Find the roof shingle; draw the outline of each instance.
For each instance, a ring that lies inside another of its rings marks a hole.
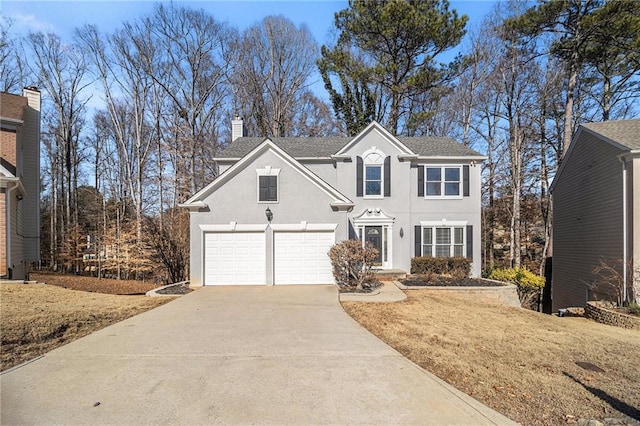
[[[24,107],[27,106],[27,98],[19,95],[16,95],[3,92],[0,92],[0,117],[5,118],[16,120],[23,121],[23,117]]]
[[[348,137],[314,137],[310,138],[270,138],[273,142],[294,158],[327,158],[338,152],[354,138]],[[438,157],[452,157],[481,156],[481,154],[449,138],[435,137],[398,137],[398,140],[419,156]],[[241,158],[262,143],[267,138],[242,137],[237,139],[218,155],[218,158]]]
[[[582,125],[586,128],[618,143],[630,149],[640,149],[640,119],[630,119],[628,120],[610,121],[589,123]]]

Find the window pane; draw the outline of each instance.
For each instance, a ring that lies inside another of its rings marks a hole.
[[[437,196],[441,195],[441,186],[440,182],[435,183],[433,182],[428,182],[426,185],[426,195],[431,196]]]
[[[445,195],[450,196],[454,196],[459,195],[459,183],[445,183]]]
[[[422,240],[423,244],[428,245],[430,245],[432,242],[432,228],[423,228],[423,238]]]
[[[366,169],[366,180],[381,180],[381,166],[367,166]]]
[[[455,245],[454,248],[454,256],[458,257],[462,257],[463,255],[463,246],[461,245]]]
[[[445,181],[450,182],[459,182],[460,180],[460,169],[458,168],[445,168]]]
[[[381,195],[381,182],[379,181],[375,182],[374,180],[373,182],[367,181],[365,187],[366,191],[365,194],[368,195]]]
[[[436,257],[450,257],[450,246],[448,245],[437,245],[436,248]]]
[[[429,245],[423,245],[422,248],[422,254],[423,256],[432,257],[432,245],[428,244]]]
[[[447,245],[451,243],[451,237],[450,228],[436,228],[436,243],[437,245],[442,244],[447,244]]]
[[[460,227],[456,228],[454,228],[454,243],[457,244],[463,244],[463,241],[464,229]]]
[[[426,179],[428,181],[440,181],[441,179],[441,168],[427,168]]]

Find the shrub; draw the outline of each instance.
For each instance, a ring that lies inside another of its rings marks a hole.
[[[523,267],[517,267],[515,268],[497,268],[492,271],[488,278],[491,279],[511,283],[517,286],[517,290],[521,304],[526,307],[530,307],[533,303],[533,297],[537,295],[545,285],[545,281],[544,277],[539,276]]]
[[[431,275],[435,274],[440,275],[449,275],[455,278],[465,278],[469,276],[471,265],[471,263],[469,259],[462,257],[429,257],[423,256],[421,257],[413,257],[411,264],[411,274],[420,274]]]
[[[373,264],[378,255],[378,250],[368,243],[363,247],[362,242],[358,240],[347,240],[336,244],[331,248],[328,254],[330,258],[333,269],[333,274],[336,282],[339,286],[354,287],[358,289],[363,289],[364,285],[372,281],[375,274]]]

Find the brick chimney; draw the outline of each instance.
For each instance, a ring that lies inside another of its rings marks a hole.
[[[244,128],[243,121],[242,117],[236,116],[232,121],[232,142],[236,140],[237,138],[245,136],[244,132]]]

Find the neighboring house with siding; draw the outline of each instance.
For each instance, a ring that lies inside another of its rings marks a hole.
[[[220,175],[181,206],[190,210],[191,286],[233,284],[322,284],[334,282],[327,252],[336,242],[356,238],[370,243],[380,250],[376,265],[379,269],[409,271],[412,256],[463,256],[472,259],[472,276],[481,274],[481,163],[485,157],[451,139],[427,137],[411,138],[395,137],[375,121],[354,137],[296,138],[263,138],[243,137],[243,123],[237,118],[232,124],[232,143],[216,158]]]
[[[627,294],[631,293],[634,279],[637,287],[639,278],[633,271],[640,269],[640,119],[585,124],[579,127],[563,160],[551,188],[553,197],[553,236],[552,309],[586,305],[586,301],[612,298],[612,294],[602,286],[594,287],[597,277],[593,272],[601,261],[616,266],[620,275],[626,277]],[[632,261],[633,266],[626,267]]]
[[[28,274],[28,263],[40,260],[40,242],[39,238],[40,220],[39,202],[40,198],[40,113],[41,101],[40,92],[33,88],[24,88],[22,96],[0,92],[0,278],[13,279],[26,279]]]

